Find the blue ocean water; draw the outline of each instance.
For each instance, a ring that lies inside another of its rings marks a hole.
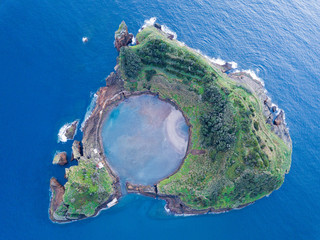
[[[63,1],[40,0],[5,0],[0,2],[0,71],[1,75],[0,102],[1,115],[0,120],[1,183],[0,204],[0,239],[180,239],[320,239],[320,110],[320,77],[320,2],[316,0],[268,0],[236,0],[222,1],[196,0],[192,1],[180,0],[173,1],[165,0],[144,1],[140,0],[114,1],[67,0]],[[293,141],[293,158],[291,170],[280,190],[244,209],[223,214],[188,217],[167,216],[163,209],[164,201],[133,195],[126,197],[118,206],[106,211],[102,211],[98,217],[63,225],[54,224],[48,219],[49,191],[49,178],[56,175],[63,183],[64,168],[52,165],[51,161],[55,150],[66,150],[70,154],[70,143],[57,144],[57,132],[64,123],[83,117],[90,102],[92,93],[105,84],[104,79],[114,68],[117,53],[113,46],[113,35],[121,20],[125,20],[131,32],[136,33],[145,20],[155,16],[159,22],[165,24],[178,34],[178,39],[210,56],[237,62],[239,69],[252,69],[263,79],[273,101],[286,111],[286,118]],[[81,40],[86,35],[90,41],[84,45]]]

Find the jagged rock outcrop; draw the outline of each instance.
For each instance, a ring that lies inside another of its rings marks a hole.
[[[157,23],[154,23],[154,27],[161,30],[161,25]]]
[[[72,140],[73,139],[76,132],[79,121],[77,120],[73,122],[72,122],[70,126],[66,129],[65,134],[65,135],[68,140]]]
[[[253,78],[248,74],[244,72],[238,72],[227,75],[237,82],[244,86],[247,90],[255,93],[263,103],[263,107],[262,111],[266,119],[266,122],[271,125],[271,130],[277,135],[290,147],[292,146],[292,141],[290,136],[289,131],[284,120],[285,118],[285,114],[283,110],[281,110],[275,121],[273,121],[275,112],[274,113],[275,107],[270,98],[267,96],[266,91],[262,82]]]
[[[52,164],[57,164],[61,166],[65,165],[66,163],[67,165],[67,156],[66,152],[60,152],[58,153],[54,156],[54,158]]]
[[[80,159],[81,155],[82,157],[82,148],[79,141],[75,140],[72,145],[72,153],[71,162],[72,160],[76,160]]]
[[[284,120],[284,112],[281,110],[279,114],[277,116],[274,121],[274,124],[278,126],[282,124]]]
[[[133,34],[129,33],[128,30],[126,23],[123,20],[119,26],[119,28],[115,33],[115,40],[114,44],[118,51],[120,51],[120,48],[124,46],[126,46],[131,43],[133,38]]]
[[[232,64],[228,62],[225,63],[225,64],[220,67],[222,67],[222,71],[225,72],[226,72],[232,69]]]
[[[51,199],[49,212],[51,220],[52,219],[54,219],[53,215],[57,209],[63,201],[63,196],[65,192],[65,190],[64,186],[61,185],[56,178],[52,177],[50,180],[50,186],[52,193]]]
[[[128,182],[127,181],[126,186],[128,193],[142,193],[142,194],[147,196],[156,197],[157,191],[156,184],[155,186],[145,185],[136,184],[132,184]]]

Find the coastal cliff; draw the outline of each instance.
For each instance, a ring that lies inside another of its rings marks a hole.
[[[122,101],[128,97],[147,93],[157,95],[161,99],[169,102],[181,110],[189,126],[189,134],[188,149],[180,167],[170,175],[151,186],[137,185],[126,183],[127,193],[137,193],[166,200],[168,210],[177,214],[202,214],[212,212],[222,212],[246,206],[278,189],[284,181],[284,175],[290,170],[292,142],[285,121],[284,111],[277,108],[266,94],[263,84],[244,72],[226,74],[231,68],[230,64],[219,66],[209,61],[205,56],[181,43],[161,30],[161,25],[147,26],[137,35],[138,46],[127,46],[133,39],[123,21],[115,35],[115,46],[120,52],[115,70],[106,78],[106,85],[98,90],[95,107],[83,128],[83,137],[81,141],[74,141],[72,148],[72,159],[78,160],[78,165],[66,169],[67,182],[64,187],[52,180],[52,196],[50,210],[50,216],[53,221],[60,222],[76,220],[94,216],[102,209],[113,206],[122,195],[119,178],[110,166],[104,152],[101,134],[103,124],[109,112]]]
[[[128,30],[126,23],[123,20],[122,22],[119,27],[119,28],[115,33],[115,42],[114,44],[116,49],[117,49],[119,52],[121,47],[126,46],[131,43],[134,36],[132,35],[134,34],[129,33]]]
[[[158,27],[149,26],[143,29],[137,36],[138,45],[120,52],[119,65],[126,89],[132,91],[141,91],[145,89],[158,93],[161,98],[173,100],[182,110],[191,124],[190,148],[187,152],[183,163],[177,171],[152,186],[144,186],[127,184],[127,192],[160,198],[167,201],[167,209],[174,213],[181,214],[201,214],[211,212],[222,212],[246,206],[279,188],[283,182],[284,176],[290,170],[292,142],[285,121],[284,112],[275,108],[270,99],[266,94],[263,84],[244,72],[225,74],[232,68],[231,64],[217,65],[211,62],[207,57],[177,41],[171,39]],[[134,64],[128,66],[125,58],[134,59]]]

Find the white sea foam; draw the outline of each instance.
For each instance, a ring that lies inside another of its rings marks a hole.
[[[171,213],[170,209],[167,207],[167,203],[164,207],[165,211],[169,214]]]
[[[84,43],[88,42],[88,37],[82,37],[82,42]]]
[[[231,61],[230,64],[232,65],[232,69],[234,69],[238,68],[238,63],[237,63],[233,61]]]
[[[257,76],[257,75],[253,70],[249,69],[250,70],[243,70],[243,72],[247,73],[249,75],[254,79],[258,81],[264,86],[265,86],[265,84],[263,80]]]
[[[58,142],[67,142],[67,137],[65,136],[66,130],[69,126],[70,128],[70,124],[68,123],[64,125],[60,128],[58,135]]]
[[[265,85],[265,84],[263,80],[259,77],[257,75],[253,70],[249,69],[247,70],[243,70],[239,71],[241,70],[236,70],[235,73],[239,73],[243,72],[247,74],[253,79],[259,81],[264,87]]]
[[[93,110],[95,108],[96,102],[98,95],[96,94],[94,94],[90,104],[88,107],[85,115],[84,120],[81,124],[81,129],[80,127],[81,131],[82,131],[84,127],[86,122],[90,117]]]
[[[155,25],[153,24],[156,22],[157,18],[156,17],[152,17],[152,18],[145,20],[143,26],[137,31],[139,32],[143,29],[149,26]]]
[[[168,208],[167,203],[164,207],[165,210],[167,214],[172,214],[177,217],[188,217],[198,215],[196,214],[178,214],[171,212],[172,211]]]
[[[207,58],[209,58],[211,62],[213,62],[214,63],[222,66],[222,65],[226,64],[226,61],[225,61],[220,58],[211,58],[207,56]]]
[[[238,63],[237,63],[233,61],[229,62],[227,62],[224,60],[218,57],[219,58],[211,58],[208,56],[201,53],[201,55],[203,55],[206,59],[215,64],[222,66],[226,64],[227,63],[231,64],[231,68],[233,69],[237,69],[238,67]]]
[[[67,123],[62,126],[59,131],[58,136],[58,142],[67,142],[66,130],[70,127],[71,127],[74,122],[70,122],[72,123]],[[76,130],[74,135],[76,134],[77,128]],[[76,121],[78,121],[77,119]]]
[[[136,45],[136,39],[134,35],[132,41],[131,45]]]
[[[174,36],[173,39],[177,39],[177,35],[176,32],[172,31],[170,28],[165,25],[161,25],[161,30],[166,33]]]

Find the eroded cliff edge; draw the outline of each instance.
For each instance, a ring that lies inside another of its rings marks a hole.
[[[73,158],[78,160],[78,166],[73,166],[66,170],[67,183],[60,187],[56,180],[51,182],[52,194],[50,209],[50,217],[53,221],[64,222],[95,216],[101,209],[113,206],[121,196],[119,178],[112,170],[104,154],[101,133],[101,127],[109,111],[127,97],[146,93],[158,95],[161,99],[169,101],[178,107],[183,113],[190,127],[190,135],[188,149],[183,162],[177,171],[152,186],[126,184],[128,193],[137,193],[166,200],[166,208],[176,214],[201,214],[211,212],[221,212],[245,206],[279,188],[284,180],[284,175],[290,170],[292,142],[285,121],[284,112],[273,105],[264,88],[263,84],[246,73],[238,72],[226,75],[226,66],[218,66],[196,51],[173,39],[171,35],[161,30],[161,26],[148,26],[137,35],[137,46],[126,47],[132,38],[123,22],[118,29],[124,29],[120,38],[120,34],[115,34],[115,46],[120,52],[115,72],[111,73],[106,80],[106,86],[98,89],[96,104],[83,129],[83,138],[81,142],[75,141],[73,145]],[[122,44],[117,44],[117,38],[124,39]]]

